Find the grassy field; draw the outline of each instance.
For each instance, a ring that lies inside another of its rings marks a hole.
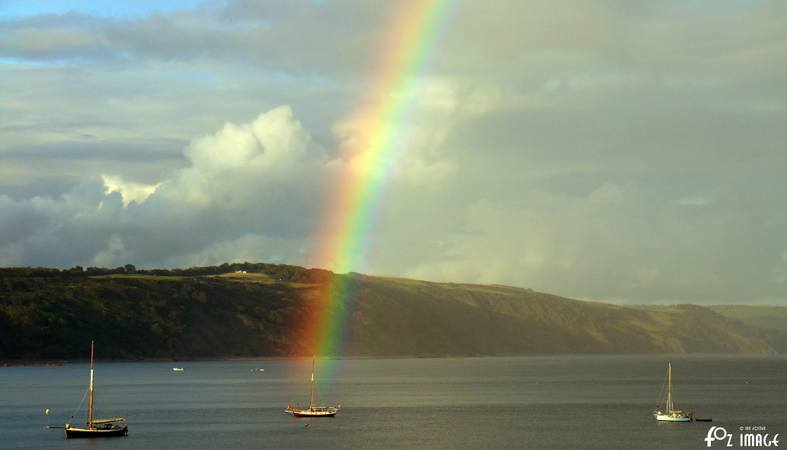
[[[174,275],[162,275],[140,274],[110,274],[106,275],[97,275],[91,276],[88,278],[99,279],[129,279],[136,280],[159,281],[180,281],[184,279],[184,276]]]
[[[302,283],[286,281],[272,277],[270,275],[263,273],[237,272],[214,275],[206,275],[206,277],[217,278],[235,282],[254,283],[268,285],[279,284],[293,288],[307,288],[317,286],[313,283]]]

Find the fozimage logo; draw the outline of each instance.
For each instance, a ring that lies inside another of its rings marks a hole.
[[[724,427],[711,426],[706,436],[705,440],[707,447],[711,447],[715,441],[719,441],[722,446],[729,447],[735,446],[744,448],[749,447],[779,447],[779,434],[770,435],[767,431],[767,427],[763,426],[742,426],[738,427],[737,440],[734,433],[730,433]]]

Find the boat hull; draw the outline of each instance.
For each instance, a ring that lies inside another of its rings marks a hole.
[[[664,422],[692,422],[692,417],[688,416],[675,416],[664,414],[656,414],[655,417],[657,421]]]
[[[65,433],[67,438],[90,438],[113,437],[118,437],[127,436],[128,432],[128,426],[124,426],[122,427],[116,427],[105,429],[96,429],[66,428]]]
[[[293,406],[288,406],[285,410],[285,412],[291,414],[295,417],[334,417],[338,411],[340,407],[326,407],[322,406],[305,408],[300,408]]]
[[[295,417],[335,417],[336,413],[335,411],[331,412],[324,412],[302,411],[291,411],[290,413]]]

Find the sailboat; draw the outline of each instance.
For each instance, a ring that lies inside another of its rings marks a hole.
[[[658,406],[656,411],[653,414],[657,421],[670,422],[693,422],[693,412],[689,411],[685,412],[680,410],[676,410],[674,404],[672,394],[672,372],[671,363],[668,363],[667,376],[667,386],[666,399],[663,410]]]
[[[87,419],[86,428],[80,428],[68,423],[64,424],[65,433],[67,438],[81,438],[108,437],[127,436],[128,432],[128,427],[117,424],[126,420],[119,417],[108,419],[94,419],[94,341],[91,341],[90,366],[89,397],[89,410]]]
[[[306,408],[290,405],[286,407],[285,412],[291,414],[295,417],[334,417],[341,407],[340,405],[334,406],[319,406],[315,405],[315,379],[314,375],[315,369],[315,361],[313,358],[312,365],[312,369],[310,387],[310,393],[309,406]]]

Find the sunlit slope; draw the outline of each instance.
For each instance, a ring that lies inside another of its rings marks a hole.
[[[332,273],[284,265],[245,264],[179,270],[124,273],[121,267],[108,273],[55,271],[50,269],[0,269],[0,358],[82,358],[90,338],[101,341],[102,358],[165,358],[310,355],[304,336],[310,331],[295,327],[303,317],[315,311]],[[708,308],[688,305],[652,307],[629,307],[573,300],[520,288],[443,283],[349,275],[343,277],[359,294],[349,310],[331,312],[350,315],[344,346],[335,352],[351,356],[435,356],[585,353],[776,353],[785,349],[780,340],[756,324],[728,318]]]
[[[397,279],[362,278],[363,293],[354,313],[352,344],[353,353],[366,354],[475,354],[586,353],[770,353],[776,351],[761,330],[730,320],[706,308],[690,305],[667,306],[654,308],[617,306],[609,304],[572,300],[529,290],[508,287],[434,283]]]
[[[732,320],[738,321],[762,330],[767,334],[770,341],[783,353],[787,353],[787,306],[757,306],[735,305],[715,305],[708,308]]]
[[[757,306],[735,305],[715,305],[708,307],[716,312],[725,316],[760,328],[773,330],[787,332],[787,306]]]

